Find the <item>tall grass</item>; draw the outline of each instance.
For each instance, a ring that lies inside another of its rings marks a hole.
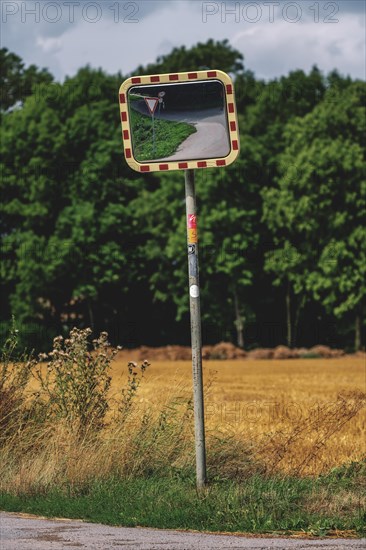
[[[316,461],[330,439],[340,433],[343,427],[365,407],[366,396],[364,392],[354,390],[339,394],[334,402],[319,404],[316,409],[310,409],[307,414],[297,420],[292,421],[290,429],[282,430],[278,427],[270,433],[266,434],[257,450],[266,466],[267,474],[276,474],[285,461],[286,469],[293,475],[297,476],[305,474],[310,464]]]
[[[31,407],[25,407],[26,392],[31,376],[31,371],[35,362],[24,353],[20,353],[18,349],[18,331],[13,320],[12,327],[8,338],[7,338],[1,351],[0,366],[0,446],[6,445],[9,438],[14,434],[18,433],[26,425]]]
[[[111,392],[111,366],[117,352],[108,344],[108,335],[104,333],[90,343],[91,331],[73,329],[67,339],[56,337],[51,354],[15,362],[16,333],[12,335],[6,345],[2,359],[0,386],[0,421],[2,429],[0,440],[0,461],[2,468],[0,491],[16,494],[38,494],[64,488],[79,494],[96,482],[116,478],[124,480],[157,476],[194,479],[194,441],[193,414],[190,388],[181,383],[160,394],[154,404],[141,401],[139,392],[146,370],[152,368],[146,360],[141,364],[130,362],[126,365],[127,375],[126,385],[116,394]],[[365,405],[365,395],[359,392],[339,399],[333,406],[320,408],[317,415],[302,418],[293,424],[290,431],[269,433],[261,442],[251,443],[242,434],[211,428],[207,433],[208,472],[211,480],[237,482],[255,475],[267,477],[279,475],[283,461],[291,462],[290,474],[301,475],[309,461],[314,459],[327,438],[335,435]],[[300,454],[296,451],[297,445],[310,435],[312,444]]]

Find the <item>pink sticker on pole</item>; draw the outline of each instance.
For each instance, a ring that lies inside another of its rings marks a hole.
[[[197,219],[196,215],[192,214],[189,214],[188,217],[188,228],[191,229],[196,229],[197,227]]]

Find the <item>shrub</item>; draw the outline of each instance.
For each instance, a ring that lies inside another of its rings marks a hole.
[[[117,352],[108,341],[108,334],[104,331],[90,344],[88,339],[92,332],[90,328],[82,329],[73,328],[70,333],[69,338],[65,339],[61,336],[57,336],[53,342],[53,350],[48,354],[40,354],[39,359],[33,370],[34,374],[40,385],[39,395],[48,411],[48,416],[54,416],[65,419],[69,427],[84,435],[86,430],[92,427],[97,430],[103,427],[106,414],[109,408],[108,397],[111,381],[110,371],[111,363]],[[48,361],[46,367],[42,364],[44,360]]]

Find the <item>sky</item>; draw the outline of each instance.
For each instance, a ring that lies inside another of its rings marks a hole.
[[[228,39],[231,45],[244,55],[245,68],[253,71],[258,78],[270,79],[287,74],[291,70],[302,69],[308,72],[315,63],[325,74],[336,68],[343,75],[365,79],[365,22],[366,0],[311,1],[305,0],[250,1],[146,0],[127,1],[113,0],[41,0],[37,1],[1,0],[1,46],[19,55],[27,65],[34,64],[40,67],[47,67],[57,80],[63,81],[65,77],[74,75],[79,68],[88,64],[93,67],[100,67],[109,73],[121,72],[125,75],[134,72],[137,66],[146,64],[182,45],[189,47],[212,38],[216,40]]]

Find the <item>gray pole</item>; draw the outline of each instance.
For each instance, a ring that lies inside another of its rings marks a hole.
[[[155,156],[155,135],[154,118],[154,112],[152,115],[152,121],[153,137],[153,159]]]
[[[207,482],[206,465],[205,431],[204,426],[204,403],[203,392],[202,359],[201,322],[199,290],[198,242],[197,235],[196,200],[195,194],[194,175],[194,169],[187,169],[185,172],[185,188],[187,223],[188,259],[189,291],[190,299],[191,335],[194,406],[195,436],[196,460],[196,480],[198,489],[202,489]]]

